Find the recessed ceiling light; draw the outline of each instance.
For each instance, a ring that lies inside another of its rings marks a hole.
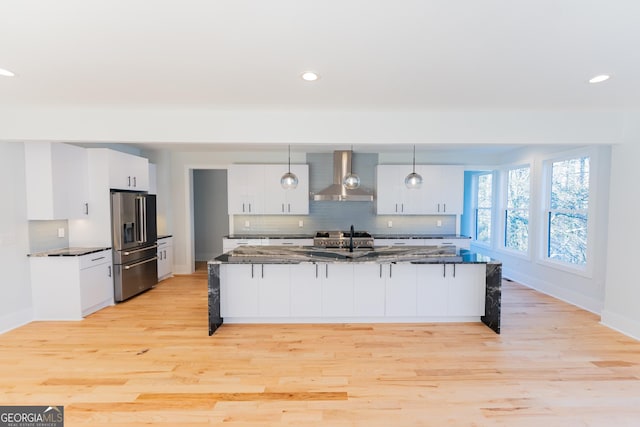
[[[598,75],[594,77],[589,80],[589,83],[598,83],[603,82],[609,79],[611,77],[608,75],[602,74],[604,75]]]
[[[0,68],[0,76],[9,77],[14,77],[15,75],[16,74],[6,69]]]
[[[308,81],[315,81],[319,79],[319,75],[317,73],[310,71],[306,71],[308,72],[304,72],[301,76],[303,80]]]

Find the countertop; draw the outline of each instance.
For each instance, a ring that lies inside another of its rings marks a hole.
[[[157,240],[163,239],[165,238],[174,237],[170,234],[166,234],[168,235],[159,235],[157,236]]]
[[[461,235],[451,234],[408,234],[404,233],[400,234],[372,233],[373,239],[470,239],[470,237]],[[314,238],[315,234],[235,234],[233,235],[226,235],[225,238],[234,239],[307,239]]]
[[[67,248],[63,248],[46,251],[30,254],[27,256],[34,257],[52,257],[57,256],[68,257],[88,255],[89,254],[112,249],[109,247],[69,247]]]
[[[307,234],[246,234],[235,234],[233,235],[227,235],[223,237],[233,239],[312,239],[315,235]]]
[[[242,264],[288,264],[311,263],[377,263],[456,264],[463,263],[500,264],[500,262],[489,257],[467,250],[448,247],[428,246],[379,247],[372,249],[356,249],[352,254],[346,249],[321,249],[310,246],[243,246],[217,257],[209,263]]]

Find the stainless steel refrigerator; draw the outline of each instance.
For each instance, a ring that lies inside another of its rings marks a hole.
[[[119,192],[113,191],[111,195],[112,221],[112,234],[114,269],[114,288],[115,300],[120,302],[154,287],[157,283],[157,250],[156,197],[145,193],[133,192]]]

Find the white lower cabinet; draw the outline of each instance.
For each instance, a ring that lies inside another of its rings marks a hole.
[[[445,278],[448,290],[448,310],[447,314],[451,316],[483,316],[485,313],[485,297],[486,277],[485,266],[477,264],[447,264]]]
[[[291,304],[291,317],[322,317],[322,278],[320,264],[297,264],[291,266],[290,272],[291,290],[290,298]]]
[[[354,314],[357,316],[378,317],[385,316],[385,297],[386,270],[384,264],[354,264]]]
[[[258,315],[261,317],[290,317],[290,270],[289,265],[283,264],[262,264],[254,266],[254,276],[257,276],[258,284]]]
[[[326,317],[350,317],[354,315],[354,272],[352,264],[329,263],[327,264],[320,264],[320,268],[322,277],[322,315]]]
[[[173,275],[172,271],[173,261],[173,237],[165,237],[157,240],[157,254],[158,260],[157,259],[158,281],[171,277]]]
[[[484,315],[485,264],[414,264],[328,263],[304,264],[222,264],[221,269],[221,315],[232,322],[247,319],[306,321],[311,318],[321,322],[350,318],[356,321],[363,319],[370,321],[406,321],[430,318],[444,322],[447,318],[478,317]]]
[[[114,303],[112,256],[111,249],[81,256],[65,257],[31,257],[30,264],[33,302],[35,320],[77,320]]]
[[[222,317],[257,317],[258,313],[258,281],[256,277],[256,266],[252,264],[224,264],[221,269],[221,313]]]
[[[416,299],[418,316],[443,316],[447,315],[448,309],[448,288],[444,280],[444,275],[446,264],[421,264],[416,266],[417,270],[417,295]]]
[[[425,264],[417,266],[418,271],[417,298],[418,316],[440,316],[475,317],[484,315],[486,278],[485,273],[486,266],[482,264]]]
[[[391,317],[405,317],[416,316],[416,266],[413,264],[387,264],[383,266],[383,274],[386,274],[386,316]]]

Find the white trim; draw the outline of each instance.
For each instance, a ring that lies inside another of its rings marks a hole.
[[[219,165],[184,164],[185,192],[185,235],[187,239],[185,251],[186,265],[175,265],[175,274],[192,274],[195,270],[195,241],[193,199],[193,170],[229,170],[230,164]],[[231,220],[229,225],[232,225]]]
[[[601,313],[604,305],[602,301],[559,286],[551,282],[543,280],[524,274],[518,272],[507,267],[503,264],[503,277],[508,278],[518,283],[547,295],[588,311],[597,314]]]
[[[32,308],[28,308],[22,310],[5,315],[0,317],[0,334],[4,333],[22,326],[27,324],[34,320],[34,314]]]
[[[600,323],[609,328],[619,332],[636,340],[640,340],[640,322],[622,315],[603,309]]]

